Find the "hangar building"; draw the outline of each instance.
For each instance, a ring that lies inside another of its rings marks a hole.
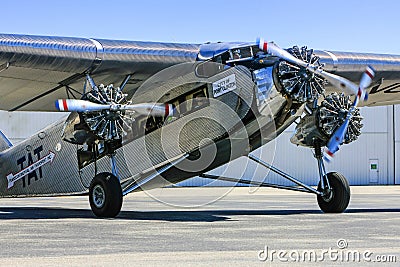
[[[400,184],[400,105],[396,106],[370,107],[361,109],[362,116],[364,116],[362,134],[358,140],[349,145],[343,145],[332,163],[326,165],[328,171],[338,171],[346,176],[351,185],[377,185]],[[297,147],[289,141],[294,129],[293,125],[283,133],[274,141],[253,153],[261,153],[261,158],[286,172],[308,184],[315,185],[318,181],[318,173],[317,164],[310,148]],[[0,118],[2,122],[2,132],[15,144],[34,134],[51,123],[66,115],[61,113],[19,112],[10,112],[0,111]],[[212,173],[233,177],[240,177],[262,181],[267,173],[265,169],[259,167],[245,158],[241,158],[230,164],[228,168],[222,167],[212,171]],[[226,182],[196,178],[192,178],[179,184],[181,186],[195,186],[210,185],[215,186],[230,185]],[[270,171],[265,181],[282,184],[288,184],[288,182]]]

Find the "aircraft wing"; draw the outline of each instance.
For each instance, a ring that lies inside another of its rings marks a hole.
[[[125,93],[132,93],[140,86],[142,82],[155,73],[167,67],[178,63],[195,61],[199,50],[199,45],[127,41],[99,40],[79,38],[53,37],[20,35],[0,34],[0,109],[11,111],[19,110],[38,111],[55,111],[55,100],[61,98],[73,98],[73,94],[79,98],[83,90],[85,78],[85,73],[90,72],[93,78],[102,83],[119,85],[127,75],[133,75],[124,89]]]
[[[360,106],[376,106],[400,104],[400,56],[396,55],[362,53],[343,52],[323,51],[315,51],[317,55],[321,58],[320,62],[325,64],[324,69],[329,72],[346,78],[358,84],[362,74],[365,70],[366,66],[372,66],[376,75],[370,87],[367,89],[368,93],[368,100],[364,102],[360,102]],[[340,92],[338,89],[333,87],[328,84],[326,88],[328,92],[333,91]]]
[[[95,80],[102,83],[119,85],[127,75],[132,75],[124,91],[130,95],[148,78],[159,71],[174,64],[195,61],[198,56],[203,57],[201,45],[109,40],[63,37],[34,36],[5,34],[0,34],[0,110],[55,111],[54,100],[59,99],[79,97],[84,88],[85,74],[89,72]],[[369,90],[369,100],[361,104],[366,106],[400,104],[400,56],[341,52],[315,51],[325,65],[324,70],[342,76],[357,83],[367,64],[371,65],[376,71],[377,75]],[[328,85],[327,92],[339,90]],[[214,50],[206,55],[222,52]]]

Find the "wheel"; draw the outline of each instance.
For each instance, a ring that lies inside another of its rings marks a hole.
[[[317,195],[317,201],[320,208],[324,213],[340,213],[344,212],[348,205],[350,200],[350,188],[347,179],[341,174],[336,172],[332,172],[327,174],[328,181],[331,187],[331,192],[326,196]],[[321,192],[321,185],[319,182],[318,189]]]
[[[122,195],[122,191],[120,183],[117,177],[110,173],[98,173],[93,179],[90,185],[89,192],[89,200],[92,211],[96,216],[106,218],[111,218],[117,216],[121,209],[123,196]]]

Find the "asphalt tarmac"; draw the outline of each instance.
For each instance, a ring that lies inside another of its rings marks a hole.
[[[116,219],[101,219],[93,217],[86,196],[44,198],[0,199],[0,266],[56,266],[60,265],[83,266],[262,266],[285,265],[289,266],[316,265],[337,265],[400,266],[400,186],[382,186],[378,187],[352,187],[352,199],[347,211],[342,214],[323,214],[319,209],[314,195],[266,188],[261,188],[254,192],[249,192],[249,188],[235,188],[231,191],[225,188],[168,188],[150,192],[152,197],[143,192],[130,194],[124,200],[122,212]]]

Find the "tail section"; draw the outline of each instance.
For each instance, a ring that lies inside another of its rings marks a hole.
[[[10,141],[4,134],[1,130],[0,133],[0,152],[1,152],[11,147],[12,147],[12,143]]]

